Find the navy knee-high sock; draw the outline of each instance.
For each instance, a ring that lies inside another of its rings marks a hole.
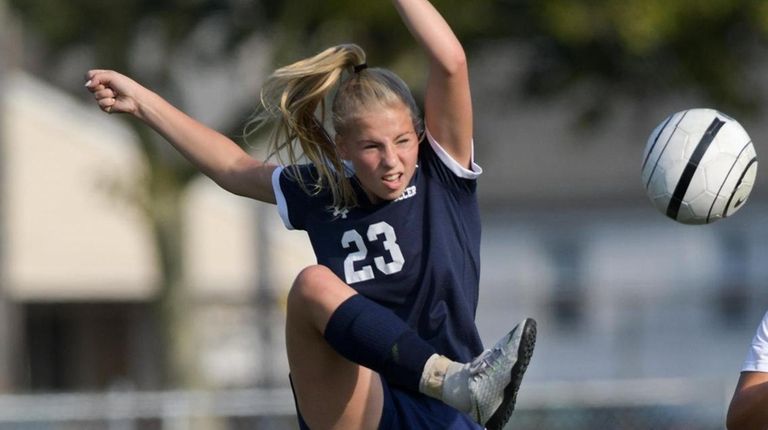
[[[349,360],[374,370],[390,383],[417,391],[424,366],[427,360],[436,351],[431,345],[422,339],[409,326],[390,310],[358,294],[344,301],[332,314],[327,324],[324,335],[328,343],[341,355]]]

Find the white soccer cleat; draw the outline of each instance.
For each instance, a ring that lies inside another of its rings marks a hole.
[[[469,415],[480,424],[485,426],[487,430],[501,430],[510,418],[514,408],[517,395],[523,377],[533,353],[536,337],[536,323],[534,319],[527,318],[515,327],[510,333],[505,336],[492,348],[485,351],[473,360],[469,367],[469,388],[471,399]]]

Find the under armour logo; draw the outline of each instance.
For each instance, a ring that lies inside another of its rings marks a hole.
[[[349,211],[347,208],[341,209],[334,207],[333,210],[333,214],[332,214],[334,218],[340,216],[341,216],[342,219],[346,219]]]

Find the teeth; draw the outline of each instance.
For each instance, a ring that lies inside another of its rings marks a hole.
[[[391,175],[387,175],[383,177],[384,180],[389,181],[396,180],[399,176],[398,174],[395,174]]]

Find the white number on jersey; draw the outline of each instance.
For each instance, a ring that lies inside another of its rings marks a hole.
[[[394,229],[388,224],[382,221],[369,226],[367,230],[367,238],[369,242],[377,242],[382,234],[384,237],[383,245],[385,250],[389,252],[391,262],[387,263],[383,256],[377,256],[373,259],[377,269],[386,275],[390,275],[401,271],[404,263],[404,258],[400,248],[397,243],[397,239]],[[347,250],[353,242],[357,246],[357,251],[352,252],[345,258],[344,265],[345,276],[347,284],[351,284],[369,280],[375,277],[372,267],[369,265],[362,266],[360,270],[354,270],[354,263],[363,260],[367,257],[368,250],[363,238],[355,229],[344,232],[340,243]]]
[[[354,270],[354,263],[365,259],[367,255],[367,248],[361,235],[355,230],[348,230],[343,234],[341,242],[343,247],[346,249],[354,242],[358,250],[349,254],[345,259],[344,263],[345,277],[348,284],[369,280],[374,278],[373,270],[370,265],[365,265],[359,270]]]

